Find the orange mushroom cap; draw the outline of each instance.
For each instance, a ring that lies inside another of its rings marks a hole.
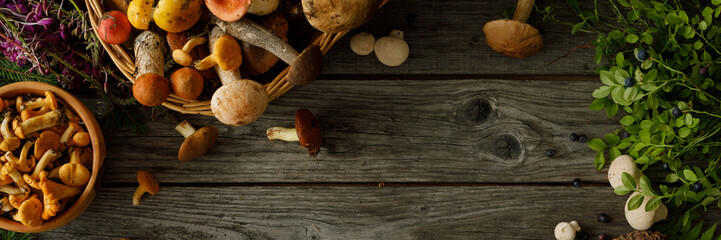
[[[170,93],[170,89],[169,82],[166,78],[160,75],[152,73],[148,73],[138,76],[136,79],[132,89],[134,97],[138,100],[138,102],[146,106],[157,106],[163,103],[168,97]]]
[[[227,22],[232,22],[237,20],[243,17],[247,12],[251,4],[251,0],[205,0],[205,3],[210,12],[220,19]]]

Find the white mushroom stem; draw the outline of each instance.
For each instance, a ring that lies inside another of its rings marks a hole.
[[[39,175],[44,170],[48,163],[60,157],[61,155],[62,154],[51,149],[48,149],[36,165],[35,170],[34,170],[32,175],[31,176],[32,179],[38,179]]]
[[[49,172],[48,171],[48,175],[47,177],[51,179],[57,179],[59,178],[59,174],[60,170],[61,167],[57,167],[53,169]]]
[[[291,65],[300,54],[300,53],[282,39],[268,30],[254,22],[246,18],[242,18],[233,22],[226,22],[214,17],[213,22],[222,30],[226,33],[242,41],[264,49],[272,53],[287,64]]]
[[[248,13],[259,16],[263,16],[268,15],[275,11],[276,9],[279,5],[280,1],[278,0],[253,0],[250,5],[248,9]]]
[[[295,141],[300,141],[296,132],[295,128],[276,127],[272,127],[266,130],[267,137],[270,141],[279,140],[290,142]]]
[[[533,9],[534,0],[518,0],[514,14],[512,19],[520,22],[524,22],[524,23],[528,20]]]
[[[196,130],[189,122],[185,121],[183,121],[174,128],[180,133],[186,138],[187,138],[197,131]]]
[[[26,182],[23,180],[22,176],[15,168],[15,164],[11,162],[9,162],[4,165],[2,170],[3,174],[4,174],[11,177],[15,183],[22,192],[22,193],[26,193],[30,191],[30,189]]]
[[[136,37],[134,45],[136,70],[135,77],[137,77],[147,73],[153,73],[164,77],[165,57],[165,53],[167,50],[163,39],[159,34],[146,30]]]
[[[12,195],[19,195],[23,194],[23,192],[20,188],[11,186],[12,185],[3,185],[1,186],[0,187],[0,192],[6,193]]]
[[[10,113],[6,114],[1,124],[0,125],[0,132],[4,140],[5,139],[9,139],[16,136],[10,131],[9,125],[11,120]]]
[[[216,64],[214,67],[220,80],[223,85],[228,85],[233,81],[242,79],[239,69],[232,70],[228,71],[223,70]],[[224,35],[224,31],[217,27],[214,27],[211,31],[209,35],[209,46],[213,46],[218,39],[219,38]],[[210,50],[213,51],[212,47]]]
[[[566,222],[562,222],[558,224],[557,225],[554,230],[554,234],[557,240],[574,240],[575,238],[576,232],[580,231],[581,229],[577,222],[575,221],[571,221],[570,223]]]
[[[67,129],[64,131],[60,138],[60,143],[64,144],[62,145],[67,145],[67,144],[74,134],[80,130],[81,130],[79,125],[78,124],[74,122],[70,122],[68,125]]]
[[[0,210],[2,210],[4,212],[8,212],[13,210],[14,208],[10,203],[8,197],[4,197],[4,198],[0,200]]]
[[[26,120],[19,124],[18,128],[15,130],[15,134],[21,139],[25,139],[25,136],[31,133],[39,131],[53,126],[57,124],[62,116],[59,110],[54,110],[39,116],[36,116]]]
[[[193,60],[189,54],[192,50],[194,48],[199,45],[203,44],[206,42],[205,38],[196,36],[188,40],[181,49],[177,49],[172,52],[172,56],[175,62],[183,66],[189,66],[192,64]]]

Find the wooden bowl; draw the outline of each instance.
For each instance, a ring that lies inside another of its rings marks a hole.
[[[18,222],[6,217],[0,217],[0,228],[17,232],[32,233],[48,231],[62,226],[72,221],[85,211],[95,197],[100,171],[106,154],[105,141],[99,125],[92,113],[84,104],[71,94],[64,90],[48,84],[37,82],[19,82],[0,87],[0,98],[7,99],[13,99],[20,95],[30,94],[39,96],[43,96],[45,91],[49,91],[53,92],[57,99],[65,105],[71,108],[81,119],[85,124],[86,129],[91,138],[91,144],[93,152],[93,156],[90,179],[83,192],[73,205],[66,209],[58,215],[46,221],[41,225],[36,227],[28,227]]]

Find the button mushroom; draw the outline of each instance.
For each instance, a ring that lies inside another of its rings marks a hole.
[[[22,202],[18,209],[17,214],[13,215],[13,219],[20,222],[24,225],[28,227],[35,227],[40,226],[43,222],[42,216],[43,210],[43,205],[41,201],[35,196]]]
[[[268,15],[275,11],[279,5],[280,1],[278,0],[252,0],[250,5],[247,11],[248,13],[259,16],[263,16]]]
[[[90,138],[89,133],[82,131],[78,132],[73,135],[73,141],[74,145],[81,147],[87,146],[90,142]]]
[[[185,99],[189,100],[193,100],[199,97],[202,92],[204,85],[204,80],[200,72],[195,69],[188,67],[184,67],[177,70],[172,73],[170,78],[172,91],[179,97]]]
[[[318,77],[322,69],[323,61],[323,54],[319,47],[311,44],[301,53],[299,53],[287,43],[277,36],[263,27],[247,19],[243,18],[234,22],[225,22],[218,19],[214,19],[214,23],[222,30],[228,34],[240,40],[264,49],[272,53],[291,66],[285,80],[294,85],[302,85],[310,83]]]
[[[309,149],[309,154],[314,157],[316,157],[323,143],[320,124],[313,114],[307,109],[300,109],[296,112],[295,121],[295,128],[272,127],[267,130],[267,136],[270,141],[276,140],[289,141],[300,141],[302,146]]]
[[[211,99],[211,110],[216,118],[224,124],[235,126],[244,125],[252,122],[259,118],[265,110],[268,104],[269,97],[265,89],[258,83],[252,80],[242,79],[238,69],[230,71],[225,71],[216,66],[215,68],[221,81],[223,86],[216,90]],[[209,36],[209,42],[212,46],[215,41],[223,35],[222,30],[216,27],[211,32]]]
[[[541,49],[543,45],[543,40],[541,35],[537,29],[530,25],[525,23],[533,10],[533,0],[518,0],[512,21],[508,19],[499,19],[486,23],[483,28],[483,32],[486,39],[486,43],[495,51],[513,58],[525,58],[537,54]]]
[[[403,40],[403,32],[398,30],[392,30],[390,35],[378,39],[375,43],[374,48],[376,56],[380,62],[387,66],[398,66],[405,62],[408,57],[409,53],[409,47],[407,43]]]
[[[141,198],[146,192],[152,194],[150,195],[155,195],[159,190],[159,185],[155,177],[150,173],[143,170],[137,171],[137,178],[139,185],[135,192],[133,196],[133,205],[140,205]]]
[[[19,124],[15,131],[15,135],[21,139],[25,139],[27,135],[42,130],[49,128],[58,124],[61,118],[61,114],[59,110],[55,110],[44,114],[30,118],[23,122]]]
[[[347,0],[343,1],[331,0],[302,0],[303,11],[308,22],[315,28],[323,32],[330,33],[335,33],[352,29],[362,25],[372,18],[381,5],[382,0]]]
[[[19,138],[14,135],[10,130],[9,125],[12,118],[11,117],[9,112],[6,112],[5,116],[0,126],[0,133],[2,136],[2,142],[0,142],[0,150],[5,151],[12,151],[16,149],[20,146],[21,142]]]
[[[47,220],[51,217],[55,216],[61,208],[60,200],[68,198],[73,197],[81,193],[83,188],[69,186],[57,183],[48,179],[47,177],[48,173],[43,171],[40,176],[39,186],[43,193],[43,201],[44,209],[42,213],[42,219]]]
[[[130,23],[126,15],[122,12],[116,10],[112,10],[103,14],[99,21],[97,31],[99,38],[105,42],[111,44],[121,44],[127,40],[130,36],[132,28]]]
[[[623,172],[626,172],[633,176],[636,183],[638,183],[641,176],[640,171],[636,165],[635,161],[628,155],[622,155],[613,160],[608,170],[608,179],[610,184],[614,189],[620,186],[623,186],[622,178]]]
[[[159,34],[148,31],[143,31],[135,40],[136,78],[132,89],[134,97],[142,104],[146,106],[157,106],[163,103],[168,98],[170,91],[169,81],[164,77],[165,55],[167,51],[166,47]]]
[[[273,54],[259,47],[253,45],[246,42],[241,42],[241,48],[243,60],[243,64],[241,68],[243,76],[255,76],[266,72],[278,62],[279,58]],[[289,23],[281,14],[273,14],[263,18],[258,23],[285,41],[286,43],[288,40],[287,36]],[[253,1],[254,4],[257,1]]]
[[[228,35],[224,35],[215,40],[211,45],[212,45],[211,55],[208,56],[194,64],[194,67],[199,70],[205,70],[217,65],[224,71],[228,71],[236,69],[240,67],[242,63],[241,49],[240,46],[234,38]]]
[[[216,128],[212,126],[203,127],[197,130],[187,121],[183,121],[174,128],[185,137],[185,139],[180,148],[178,154],[179,161],[190,161],[198,157],[206,154],[213,147],[218,135],[218,132]]]
[[[193,26],[200,18],[202,11],[200,4],[200,0],[185,0],[181,2],[173,0],[159,0],[155,8],[152,7],[156,0],[132,0],[128,6],[128,21],[136,28],[142,30],[148,29],[150,21],[154,20],[157,26],[168,32],[181,32],[186,30]]]
[[[557,225],[554,230],[554,234],[557,240],[574,240],[575,238],[576,232],[580,231],[581,229],[577,222],[575,221],[571,221],[570,223],[566,222],[562,222],[558,224]]]
[[[655,223],[662,220],[666,219],[668,212],[667,207],[661,202],[660,206],[653,210],[648,212],[645,209],[646,204],[649,202],[652,197],[645,195],[643,201],[640,207],[634,210],[629,211],[628,207],[624,207],[625,211],[625,215],[626,219],[631,227],[637,230],[646,230],[650,228]],[[628,206],[629,201],[634,197],[641,193],[633,192],[629,197],[625,205],[623,206]]]
[[[205,4],[210,11],[214,15],[223,21],[232,22],[242,18],[246,13],[250,7],[252,0],[205,0]]]
[[[351,38],[349,42],[351,50],[358,55],[368,55],[373,52],[376,39],[371,33],[362,32],[355,35]]]

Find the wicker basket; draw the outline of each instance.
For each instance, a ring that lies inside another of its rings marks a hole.
[[[183,99],[172,93],[162,105],[168,108],[184,114],[195,114],[213,116],[210,106],[210,100],[200,101]],[[110,44],[100,41],[102,45],[115,64],[125,77],[134,83],[135,79],[133,76],[135,69],[134,59],[121,45]],[[288,67],[282,71],[269,83],[263,85],[269,95],[269,101],[275,100],[290,90],[294,86],[286,81],[286,75],[291,67]],[[335,33],[319,33],[311,40],[312,44],[318,45],[324,54],[339,40],[349,31]],[[88,10],[89,19],[97,36],[97,24],[104,11],[101,0],[84,0]],[[381,7],[389,0],[384,0]]]

